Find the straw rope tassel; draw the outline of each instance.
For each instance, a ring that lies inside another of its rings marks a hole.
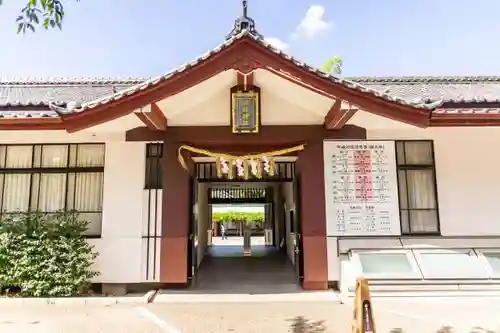
[[[229,179],[233,179],[234,177],[234,170],[233,159],[228,159],[228,168],[229,166],[228,173],[228,177]]]
[[[220,178],[222,177],[222,171],[221,160],[220,158],[216,158],[216,165],[217,177]]]
[[[257,160],[257,172],[256,176],[259,180],[260,179],[262,178],[262,173],[263,165],[261,160],[259,160],[261,159]]]
[[[178,148],[178,160],[181,166],[187,171],[187,164],[182,154],[183,150],[215,158],[216,162],[217,174],[219,178],[222,177],[222,167],[221,159],[227,160],[229,169],[228,172],[228,179],[234,179],[234,171],[233,160],[242,160],[244,164],[245,180],[248,175],[248,164],[249,160],[257,160],[257,178],[262,178],[263,168],[262,158],[267,157],[269,160],[269,174],[272,175],[276,174],[276,165],[274,157],[288,154],[294,152],[305,150],[305,145],[300,145],[285,149],[262,153],[239,156],[229,154],[217,153],[202,149],[197,148],[187,145],[183,145]]]
[[[243,160],[244,175],[244,179],[246,180],[249,179],[249,160],[245,160],[247,159]]]
[[[269,161],[269,175],[271,176],[275,176],[276,174],[276,163],[274,158],[270,158]]]
[[[178,160],[183,169],[187,170],[187,165],[184,158],[182,154],[181,148],[179,148],[178,153]]]

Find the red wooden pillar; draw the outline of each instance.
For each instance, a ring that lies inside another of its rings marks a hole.
[[[163,183],[162,206],[162,226],[160,258],[160,282],[164,283],[179,284],[184,284],[188,282],[187,269],[187,239],[189,216],[192,208],[188,207],[190,194],[189,183],[189,173],[180,166],[177,157],[177,150],[180,145],[169,142],[164,142],[163,147]]]
[[[305,150],[299,153],[297,163],[300,174],[300,215],[302,232],[304,265],[304,275],[303,288],[311,290],[326,290],[328,287],[326,221],[325,204],[323,149],[323,140],[308,141]]]

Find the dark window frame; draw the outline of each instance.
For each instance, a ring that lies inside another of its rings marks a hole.
[[[29,187],[28,210],[24,213],[29,213],[38,209],[40,193],[41,174],[64,174],[66,179],[65,182],[64,207],[63,211],[71,210],[68,206],[69,187],[68,186],[70,175],[75,174],[75,182],[78,174],[93,173],[102,173],[104,183],[105,153],[105,143],[96,142],[84,143],[54,143],[32,144],[0,144],[0,149],[5,149],[5,154],[2,167],[0,163],[0,175],[17,174],[30,174]],[[104,150],[104,160],[102,166],[83,167],[79,166],[70,166],[72,157],[71,151],[73,146],[75,146],[75,154],[74,161],[78,164],[78,146],[89,146],[91,145],[102,146]],[[24,168],[10,168],[6,167],[7,163],[9,147],[25,147],[27,146],[31,147],[31,166]],[[66,146],[68,151],[65,166],[47,167],[42,167],[43,151],[44,147],[54,147]],[[4,215],[18,214],[23,212],[4,212],[4,208],[5,176],[0,187],[0,218]],[[101,213],[101,218],[99,234],[89,234],[84,236],[88,238],[100,238],[102,234],[102,216],[103,210],[81,211],[77,213]],[[32,206],[32,200],[34,185],[35,181],[38,181],[36,209]],[[38,148],[40,157],[40,166],[35,166],[35,161]],[[76,184],[72,190],[76,193]],[[55,212],[44,212],[49,214]],[[38,179],[34,178],[38,175]],[[73,192],[73,197],[76,195]]]
[[[438,192],[437,187],[437,181],[434,144],[433,140],[395,140],[395,146],[396,162],[399,196],[401,197],[402,193],[399,187],[400,177],[400,171],[419,170],[431,170],[433,179],[434,204],[435,208],[401,208],[401,198],[398,198],[399,202],[399,208],[401,231],[401,236],[432,236],[441,235]],[[425,143],[430,145],[432,161],[431,164],[413,164],[399,163],[398,158],[400,152],[398,150],[399,145],[403,145],[403,150],[402,154],[406,157],[406,143]],[[411,232],[411,211],[436,211],[436,230],[427,232],[423,231],[415,232]],[[402,216],[404,210],[408,213],[408,231],[404,231]],[[405,173],[407,203],[409,204],[409,193],[407,173]]]
[[[146,143],[145,169],[144,189],[147,190],[163,189],[163,143]]]

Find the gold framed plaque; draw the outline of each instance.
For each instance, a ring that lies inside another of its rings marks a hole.
[[[259,99],[260,97],[258,91],[250,91],[244,92],[238,91],[231,94],[232,103],[231,104],[232,112],[231,116],[232,128],[233,133],[259,133]]]

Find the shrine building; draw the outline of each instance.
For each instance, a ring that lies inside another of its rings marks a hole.
[[[293,271],[294,283],[306,290],[337,289],[351,293],[358,275],[369,279],[374,291],[421,290],[495,290],[500,286],[500,227],[496,194],[500,184],[500,177],[492,169],[500,160],[496,153],[500,142],[500,77],[362,77],[342,78],[326,74],[267,43],[245,11],[227,37],[221,36],[221,43],[203,55],[163,75],[148,79],[104,80],[0,81],[0,200],[1,214],[36,210],[46,212],[75,209],[90,223],[87,236],[99,254],[94,267],[101,273],[93,282],[107,286],[155,283],[167,286],[189,286],[203,267],[214,231],[210,213],[214,204],[261,204],[266,206],[266,245],[281,253]]]

